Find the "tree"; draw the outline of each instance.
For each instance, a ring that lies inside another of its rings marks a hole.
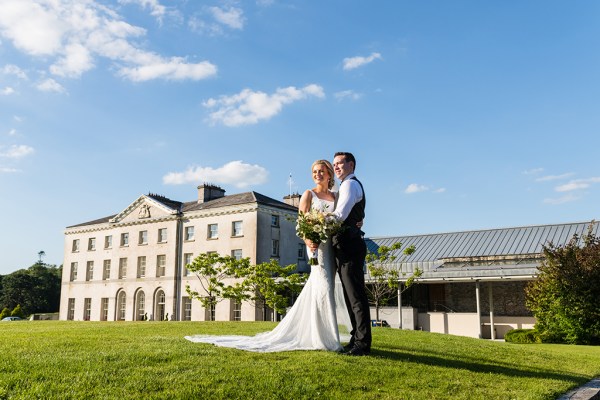
[[[0,313],[0,320],[6,317],[10,316],[11,312],[9,308],[8,307],[4,307]]]
[[[190,271],[195,273],[204,292],[202,293],[191,289],[190,285],[186,285],[186,291],[191,297],[200,301],[203,307],[209,310],[216,306],[216,304],[225,299],[237,298],[241,297],[243,290],[239,282],[236,282],[232,285],[224,283],[227,278],[236,277],[238,267],[243,263],[248,262],[248,259],[237,260],[231,256],[220,256],[218,253],[202,253],[193,260],[192,264],[189,264],[185,267]]]
[[[62,268],[52,265],[48,265],[36,263],[27,270],[23,269],[2,277],[2,290],[0,293],[0,307],[6,307],[13,310],[20,303],[24,315],[40,312],[57,312],[59,309]]]
[[[600,344],[600,306],[598,302],[600,298],[600,239],[592,234],[593,220],[588,233],[580,239],[576,234],[567,245],[560,246],[548,245],[543,247],[543,253],[544,259],[538,268],[539,272],[537,279],[531,282],[526,289],[526,304],[536,318],[535,328],[541,340],[545,342],[580,344]]]
[[[379,320],[379,311],[381,307],[385,305],[394,297],[408,289],[414,283],[414,279],[422,275],[422,271],[416,268],[412,275],[407,279],[403,289],[399,291],[401,283],[400,278],[406,274],[400,273],[399,269],[389,266],[398,258],[392,253],[402,248],[402,243],[398,242],[390,246],[379,246],[376,253],[370,251],[366,257],[367,268],[369,273],[370,279],[367,283],[366,288],[370,303],[375,307],[376,313],[376,319]],[[401,253],[405,258],[414,253],[416,247],[412,246],[408,246]]]
[[[21,308],[20,304],[18,304],[12,311],[10,314],[10,316],[20,317],[21,318],[25,318],[25,316]]]
[[[294,272],[297,266],[292,264],[286,267],[281,266],[275,259],[270,261],[254,265],[248,263],[244,268],[240,269],[239,275],[242,279],[243,294],[240,300],[245,300],[250,302],[256,307],[260,307],[266,305],[281,314],[285,314],[288,303],[288,294],[293,293],[299,293],[307,277]]]
[[[203,291],[202,293],[191,289],[187,284],[186,290],[190,297],[197,299],[207,309],[211,309],[219,302],[225,299],[250,302],[256,307],[262,307],[266,305],[280,313],[284,313],[288,303],[286,294],[290,292],[295,293],[299,292],[305,277],[293,272],[295,265],[283,267],[275,260],[255,265],[251,264],[249,258],[237,259],[231,256],[221,256],[215,253],[202,253],[193,260],[192,264],[187,265],[188,270],[196,273]]]

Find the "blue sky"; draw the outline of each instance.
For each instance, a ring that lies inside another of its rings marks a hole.
[[[2,212],[0,275],[32,265],[42,249],[47,263],[62,264],[64,227],[120,212],[141,194],[158,193],[182,202],[196,199],[196,185],[207,182],[221,185],[230,194],[253,190],[279,200],[291,190],[298,193],[311,186],[310,165],[317,158],[332,158],[334,151],[352,151],[357,157],[357,174],[366,187],[368,204],[364,230],[371,236],[430,233],[540,224],[587,221],[599,217],[600,170],[597,153],[600,146],[600,4],[596,1],[378,1],[351,1],[27,0],[0,0],[0,208]]]

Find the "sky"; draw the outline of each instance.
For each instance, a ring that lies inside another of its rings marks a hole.
[[[351,151],[357,158],[356,173],[367,191],[367,215],[363,229],[369,237],[408,235],[586,221],[599,218],[600,170],[600,2],[439,0],[426,1],[176,0],[0,0],[0,227],[0,276],[33,265],[44,250],[43,262],[60,265],[63,261],[65,227],[119,213],[142,194],[157,193],[179,201],[195,201],[199,183],[219,184],[228,194],[255,191],[276,199],[312,187],[310,168],[314,159],[331,159],[336,151]]]

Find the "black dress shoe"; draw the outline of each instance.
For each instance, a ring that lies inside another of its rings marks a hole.
[[[347,344],[348,345],[343,346],[344,351],[347,352],[351,350],[355,347],[355,345],[353,341],[352,341]]]
[[[369,349],[361,347],[357,345],[356,345],[351,349],[346,353],[346,354],[350,356],[364,356],[369,355],[370,351]]]

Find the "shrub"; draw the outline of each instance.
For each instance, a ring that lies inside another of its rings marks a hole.
[[[530,283],[526,290],[526,300],[528,308],[532,311],[537,321],[535,327],[542,342],[555,343],[584,344],[600,344],[600,305],[597,301],[600,297],[600,239],[592,233],[593,221],[588,232],[580,239],[576,234],[568,244],[561,246],[548,245],[543,248],[544,260],[538,268],[539,272],[538,278]]]
[[[515,343],[525,344],[534,343],[540,343],[541,341],[535,329],[513,329],[506,333],[504,338],[506,342]]]

